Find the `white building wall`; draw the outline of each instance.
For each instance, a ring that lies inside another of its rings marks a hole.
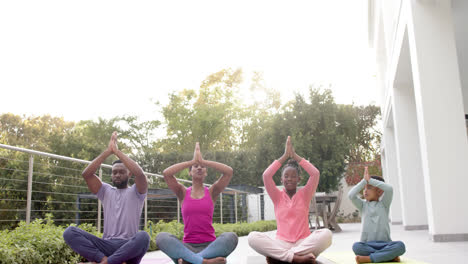
[[[468,25],[468,1],[464,0],[452,0],[452,11],[454,23],[455,35],[457,50],[457,54],[459,65],[459,69],[461,82],[464,101],[464,113],[468,115]]]
[[[394,43],[393,42],[395,34],[397,27],[398,19],[394,19],[399,17],[402,1],[401,0],[393,0],[389,1],[379,1],[381,6],[381,10],[385,10],[385,12],[382,12],[381,15],[384,25],[385,25],[383,29],[385,36],[385,46],[388,47],[387,52],[387,57],[390,57],[393,51],[393,47]]]
[[[339,210],[339,214],[341,214],[344,216],[348,216],[355,212],[357,209],[352,203],[350,199],[348,199],[348,195],[349,191],[355,186],[348,186],[344,177],[340,182],[341,187],[343,190],[343,195],[340,206]],[[339,192],[334,192],[335,195],[339,194],[337,193]]]
[[[404,84],[399,84],[399,87],[394,87],[393,100],[393,107],[395,134],[395,144],[397,155],[399,187],[401,199],[402,215],[403,225],[406,230],[428,229],[424,184],[424,179],[422,169],[418,130],[414,98],[414,92],[411,84],[406,83]]]
[[[380,105],[384,105],[388,94],[388,90],[386,88],[386,75],[388,59],[388,50],[386,44],[383,19],[380,15],[377,19],[376,32],[377,37],[374,44],[376,54],[377,70],[376,83],[378,87],[380,94]]]
[[[468,240],[468,204],[446,202],[450,200],[462,201],[465,197],[468,180],[465,164],[468,160],[468,143],[464,119],[464,109],[455,43],[455,39],[450,1],[424,2],[412,1],[407,3],[409,11],[408,33],[415,93],[424,177],[426,192],[426,199],[428,203],[429,229],[431,236],[435,241],[456,240]],[[451,216],[456,213],[456,217]]]
[[[398,1],[401,5],[399,11],[395,14],[393,9],[384,9],[385,5],[392,1],[380,0],[372,12],[377,18],[370,20],[383,25],[368,28],[384,31],[384,37],[378,32],[369,35],[379,39],[374,40],[378,64],[386,63],[377,74],[385,95],[382,104],[382,110],[384,122],[385,158],[384,175],[392,176],[392,148],[396,148],[401,155],[397,174],[402,181],[402,205],[403,209],[410,198],[412,203],[416,198],[410,195],[409,189],[417,192],[422,183],[414,178],[414,172],[422,171],[426,204],[427,221],[431,238],[436,241],[445,241],[468,240],[468,204],[458,201],[465,201],[468,176],[465,168],[468,161],[468,143],[466,125],[464,116],[468,111],[468,101],[465,83],[468,78],[467,67],[467,43],[468,1],[458,0],[418,0]],[[404,127],[416,122],[422,168],[409,169],[404,157],[407,151],[408,138],[415,137],[414,130]],[[393,91],[394,87],[401,87],[398,82],[409,78],[398,79],[402,74],[413,79],[415,110],[410,109],[407,98]],[[408,38],[409,54],[411,69],[405,69],[399,63],[405,55],[400,54],[402,37]],[[385,43],[388,57],[383,59],[381,43]],[[388,118],[390,112],[396,110],[402,113],[395,112],[395,123]],[[404,216],[407,221],[417,218]],[[392,143],[391,138],[397,140]],[[406,191],[403,186],[409,187]]]
[[[395,145],[395,140],[393,126],[393,120],[391,119],[388,121],[390,126],[385,127],[384,132],[385,159],[385,168],[386,168],[383,172],[383,176],[386,182],[393,186],[394,191],[393,200],[390,209],[390,219],[393,224],[402,224],[402,203],[399,185],[398,169],[397,156]]]

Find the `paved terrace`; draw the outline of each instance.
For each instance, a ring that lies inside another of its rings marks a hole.
[[[468,242],[454,242],[434,243],[429,238],[427,230],[413,231],[405,231],[402,225],[392,225],[392,238],[395,240],[402,240],[406,245],[407,251],[403,257],[420,261],[419,263],[444,263],[457,264],[468,263]],[[351,245],[360,238],[360,224],[340,224],[343,230],[342,232],[334,233],[332,246],[322,255],[318,257],[319,264],[348,263],[355,263],[352,258],[343,262],[334,262],[324,257],[328,253],[341,253],[346,251],[351,252]],[[257,253],[249,247],[246,236],[239,238],[239,243],[236,249],[227,259],[227,264],[262,264],[266,263],[265,258]],[[154,251],[146,254],[141,264],[170,264],[171,260],[161,251]],[[275,236],[275,231],[268,232],[271,236]]]

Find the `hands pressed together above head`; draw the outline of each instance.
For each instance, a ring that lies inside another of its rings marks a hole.
[[[197,163],[201,165],[203,165],[204,161],[200,150],[199,142],[196,142],[195,146],[194,155],[192,160],[192,164],[196,164]]]
[[[117,149],[118,149],[116,145],[117,139],[117,133],[118,132],[114,131],[111,136],[108,146],[107,151],[111,152],[109,153],[114,153],[116,148]]]
[[[281,158],[278,160],[282,163],[284,163],[287,159],[291,158],[295,160],[295,161],[299,163],[302,159],[295,151],[295,150],[292,144],[291,137],[289,136],[288,135],[285,146],[285,151]]]

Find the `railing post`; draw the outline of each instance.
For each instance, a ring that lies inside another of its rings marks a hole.
[[[77,210],[75,216],[76,220],[75,218],[75,224],[78,225],[80,224],[80,197],[81,196],[77,195],[76,202],[76,208]]]
[[[28,180],[27,193],[26,215],[26,223],[29,224],[31,220],[31,207],[32,193],[32,189],[33,169],[34,159],[33,155],[30,155],[29,160]]]
[[[238,221],[238,217],[237,204],[237,192],[235,192],[234,195],[234,200],[235,216],[235,223],[239,222]]]
[[[179,224],[180,222],[180,202],[178,198],[177,199],[177,220]]]
[[[258,194],[257,196],[258,206],[257,204],[258,210],[258,220],[256,221],[260,221],[261,219],[261,200],[260,202],[261,198],[261,194]]]
[[[97,231],[100,232],[101,232],[101,200],[98,199],[98,208],[97,225]],[[102,169],[100,166],[99,171],[99,177],[101,180],[102,182]]]
[[[220,197],[220,221],[222,225],[223,223],[223,195],[221,192]]]
[[[148,212],[147,207],[147,195],[145,198],[144,209],[145,207],[144,222],[145,228],[147,228],[147,216]]]

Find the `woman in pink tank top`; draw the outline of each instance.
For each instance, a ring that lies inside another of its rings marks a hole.
[[[248,241],[250,246],[259,253],[267,257],[268,264],[281,263],[316,263],[315,258],[322,252],[331,245],[332,239],[331,231],[327,229],[321,229],[311,233],[308,224],[309,205],[318,185],[320,172],[312,164],[295,153],[289,136],[286,142],[285,152],[282,157],[275,161],[267,168],[263,174],[263,179],[266,190],[274,205],[275,215],[277,223],[276,239],[260,232],[251,232],[248,237]],[[281,191],[275,184],[273,180],[273,176],[281,167],[284,162],[289,158],[293,158],[283,168],[281,176],[281,180],[285,188]],[[306,185],[298,191],[297,186],[300,180],[300,176],[297,163],[310,175]]]
[[[214,204],[219,195],[229,183],[233,173],[232,168],[224,164],[203,159],[200,150],[198,141],[195,147],[194,156],[192,160],[175,164],[164,170],[163,174],[168,187],[174,192],[181,203],[182,215],[184,223],[184,234],[183,241],[178,240],[174,235],[165,232],[159,233],[156,239],[156,245],[176,263],[192,263],[196,264],[209,263],[226,263],[226,257],[236,248],[238,240],[237,235],[231,232],[227,232],[222,234],[216,238],[214,229],[212,225],[213,219]],[[210,188],[204,186],[204,181],[207,175],[207,167],[214,168],[223,174]],[[189,174],[192,178],[192,186],[188,188],[178,182],[174,175],[187,168],[189,169]]]

